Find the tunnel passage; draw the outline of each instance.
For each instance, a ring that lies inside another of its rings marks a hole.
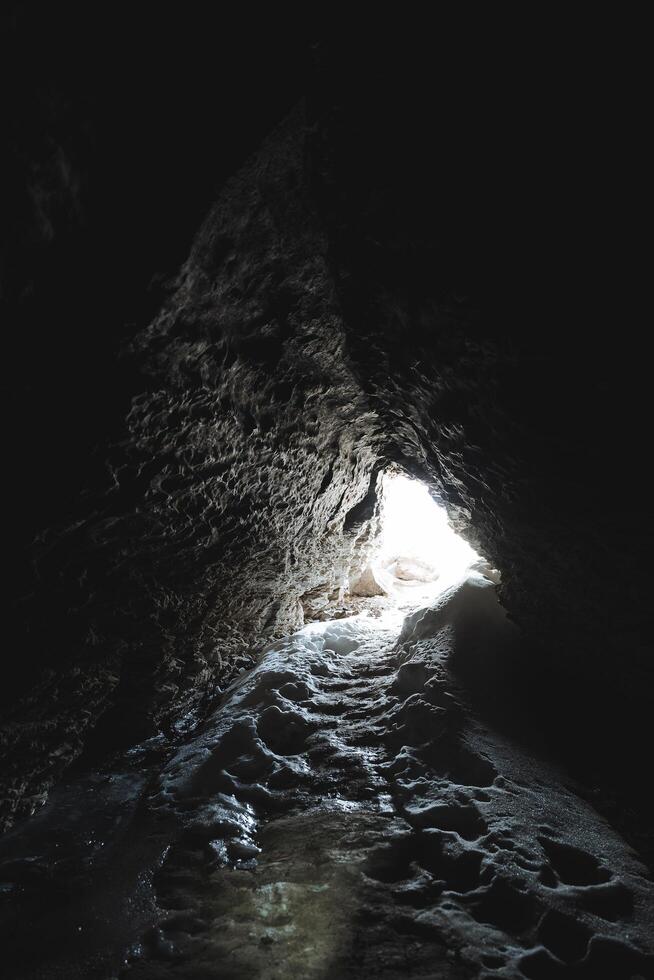
[[[471,569],[461,580],[408,603],[406,594],[384,608],[308,624],[288,637],[264,645],[254,667],[238,675],[196,729],[175,740],[149,738],[99,767],[81,767],[54,790],[49,807],[0,840],[0,925],[5,936],[4,961],[15,980],[79,975],[144,980],[215,975],[260,978],[295,976],[313,980],[370,976],[399,980],[414,976],[523,978],[536,975],[621,980],[652,976],[651,924],[653,889],[634,853],[574,791],[567,776],[480,721],[450,669],[471,644],[485,649],[492,626],[498,636],[512,632],[488,578]]]
[[[83,752],[100,755],[160,731],[174,736],[193,727],[236,672],[250,666],[261,642],[291,634],[305,621],[340,611],[346,583],[364,575],[376,533],[376,485],[381,473],[394,465],[427,484],[474,549],[502,572],[501,601],[529,638],[529,664],[553,708],[538,723],[570,737],[559,718],[580,718],[570,746],[587,739],[590,754],[625,773],[624,792],[643,784],[630,746],[645,739],[633,726],[646,715],[650,668],[643,649],[645,539],[629,531],[634,547],[623,545],[630,514],[613,509],[611,480],[600,479],[608,445],[621,442],[605,387],[611,359],[597,350],[589,364],[584,340],[574,347],[562,323],[544,331],[516,248],[495,240],[498,216],[485,201],[514,200],[503,220],[516,220],[521,198],[499,166],[478,163],[461,120],[443,114],[439,126],[452,136],[449,154],[430,155],[415,117],[397,97],[345,96],[329,72],[225,187],[204,222],[155,319],[131,341],[128,357],[141,374],[120,439],[102,451],[107,479],[92,486],[66,524],[44,533],[34,553],[37,576],[21,609],[31,629],[20,641],[42,670],[20,703],[4,712],[1,733],[3,760],[2,813],[6,825],[40,807],[52,783]],[[585,385],[582,415],[575,412],[580,377]],[[398,136],[389,149],[386,135],[390,124]]]
[[[649,363],[629,329],[633,270],[623,285],[608,241],[629,252],[629,235],[612,235],[607,189],[616,185],[623,212],[634,163],[606,119],[627,119],[633,96],[619,99],[612,80],[592,104],[597,79],[580,67],[580,53],[590,49],[588,24],[571,44],[578,90],[551,49],[539,65],[526,38],[515,60],[483,37],[488,63],[471,49],[471,22],[452,65],[443,57],[451,36],[427,33],[401,71],[387,50],[352,40],[354,58],[319,54],[304,101],[283,121],[247,162],[222,126],[215,34],[207,30],[206,68],[186,74],[182,60],[162,52],[166,84],[146,70],[153,26],[149,15],[133,72],[112,53],[101,92],[123,91],[99,117],[116,116],[101,144],[109,158],[93,174],[87,140],[62,99],[42,99],[45,67],[29,90],[43,114],[11,158],[28,176],[20,209],[33,217],[21,259],[0,269],[2,283],[14,272],[8,334],[22,334],[11,368],[23,381],[6,415],[33,420],[20,452],[5,451],[16,496],[65,502],[65,516],[38,531],[31,574],[18,575],[20,635],[7,654],[0,693],[0,930],[18,977],[117,975],[146,978],[215,972],[216,961],[236,975],[344,975],[463,974],[628,979],[652,974],[652,881],[634,853],[652,845],[647,770],[652,687],[649,463]],[[384,543],[384,481],[395,473],[445,507],[452,527],[484,561],[461,585],[407,610],[416,597],[442,585],[429,554]],[[195,209],[215,197],[208,178],[236,170],[205,217],[183,265],[148,292],[137,276],[167,254],[178,267]],[[150,323],[114,328],[129,338],[120,360],[103,365],[112,315],[125,320],[136,307]],[[266,36],[252,102],[262,102],[282,57]],[[222,73],[225,105],[247,73],[238,53]],[[113,220],[68,238],[67,212],[81,228],[121,201]],[[623,183],[605,162],[611,141],[629,162]],[[91,460],[69,435],[67,420],[98,443]],[[32,166],[36,146],[54,151],[44,170]],[[597,111],[597,143],[579,153]],[[65,463],[88,477],[81,493]],[[152,226],[134,237],[131,213]],[[100,189],[86,199],[86,177]]]

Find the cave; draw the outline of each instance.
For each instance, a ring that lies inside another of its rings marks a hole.
[[[195,978],[553,978],[635,980],[654,976],[654,868],[649,791],[653,681],[649,477],[649,365],[642,337],[648,303],[636,295],[645,264],[637,243],[640,59],[624,71],[611,56],[616,23],[514,24],[520,45],[496,14],[458,30],[443,17],[435,33],[408,22],[357,28],[293,22],[272,11],[254,23],[204,13],[59,9],[23,2],[5,16],[7,99],[0,280],[6,360],[7,484],[5,567],[11,572],[0,717],[0,906],[2,974],[11,980]]]

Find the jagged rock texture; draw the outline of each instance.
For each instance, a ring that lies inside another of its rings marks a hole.
[[[505,160],[480,162],[471,149],[488,134],[478,119],[438,117],[429,127],[391,98],[344,99],[331,74],[227,186],[206,220],[159,316],[133,343],[131,355],[145,372],[120,442],[105,454],[109,478],[81,500],[73,523],[46,536],[37,553],[38,584],[29,611],[49,597],[38,637],[53,647],[52,664],[25,702],[5,715],[1,734],[5,753],[2,813],[8,822],[39,804],[53,779],[87,744],[105,749],[161,727],[192,726],[206,693],[244,664],[254,639],[290,632],[302,621],[303,611],[337,596],[349,571],[362,568],[379,469],[396,462],[427,481],[448,504],[454,521],[502,572],[502,601],[528,637],[532,661],[576,699],[596,702],[595,726],[613,708],[616,683],[642,718],[651,670],[642,645],[649,617],[640,581],[648,550],[638,510],[616,508],[604,461],[618,434],[628,454],[639,430],[623,434],[609,398],[614,351],[567,338],[568,321],[558,322],[520,246],[523,218],[516,203],[532,177],[528,164],[521,179],[504,173]],[[507,117],[493,134],[499,140],[514,121]],[[514,223],[497,243],[494,230],[506,221]],[[437,154],[425,152],[434,134],[441,139]],[[513,205],[498,205],[512,187]]]
[[[345,353],[342,316],[326,262],[327,244],[304,186],[301,113],[297,113],[228,188],[206,221],[162,313],[134,345],[150,373],[148,389],[135,398],[127,421],[128,435],[109,460],[112,484],[92,516],[61,533],[40,568],[53,567],[55,582],[80,583],[72,605],[88,646],[101,661],[105,698],[113,693],[116,711],[104,720],[105,731],[120,721],[121,737],[131,738],[172,711],[177,715],[192,706],[211,681],[232,673],[257,638],[291,632],[304,621],[302,598],[337,598],[352,574],[362,570],[380,455],[376,442],[377,418],[370,410]],[[42,719],[23,706],[21,720],[6,731],[15,753],[43,753]],[[52,690],[48,723],[65,731],[78,726],[63,758],[67,762],[82,746],[81,726],[67,715],[66,699]],[[24,792],[36,803],[48,782],[39,769],[37,782],[17,776],[9,798],[14,803]],[[84,690],[89,682],[86,668],[70,668]],[[114,651],[121,650],[117,688]]]

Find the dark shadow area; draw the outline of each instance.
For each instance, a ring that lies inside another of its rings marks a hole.
[[[619,689],[608,691],[604,682],[589,672],[580,698],[578,677],[557,671],[554,675],[545,658],[533,657],[533,649],[522,639],[511,650],[500,646],[487,648],[453,661],[454,674],[465,687],[477,709],[497,730],[505,732],[538,756],[555,761],[565,769],[576,782],[574,788],[622,834],[641,856],[650,869],[654,872],[654,842],[649,815],[650,788],[644,774],[643,753],[651,741],[649,718],[649,690],[643,691],[642,699],[623,701]]]
[[[134,359],[120,355],[125,345],[152,318],[167,295],[168,283],[184,260],[198,226],[220,188],[300,96],[310,54],[303,39],[279,29],[268,35],[263,14],[255,36],[242,21],[199,12],[187,17],[147,5],[138,11],[120,4],[102,13],[75,3],[64,9],[29,2],[9,5],[2,22],[3,124],[2,243],[0,247],[0,312],[4,326],[4,414],[11,419],[4,452],[12,467],[7,545],[11,559],[11,606],[17,617],[17,644],[29,646],[30,656],[10,658],[0,697],[7,701],[32,681],[34,669],[58,661],[62,647],[74,643],[74,628],[55,599],[44,618],[58,623],[54,642],[50,626],[41,634],[37,615],[23,612],[23,597],[34,589],[29,547],[36,534],[63,521],[73,521],[98,504],[83,493],[107,481],[106,446],[124,437],[124,421],[131,399],[147,383]],[[137,501],[143,482],[134,484],[123,506]]]
[[[622,65],[606,51],[632,53],[636,42],[606,23],[510,24],[520,43],[501,24],[476,21],[461,34],[445,24],[436,32],[288,26],[274,13],[231,24],[219,15],[143,10],[50,9],[28,2],[8,12],[3,33],[4,143],[8,177],[2,184],[1,316],[5,325],[7,456],[10,465],[7,548],[12,600],[2,688],[2,750],[9,762],[2,805],[9,821],[31,814],[75,758],[96,759],[154,734],[174,741],[196,727],[233,677],[252,666],[252,650],[301,627],[306,610],[336,606],[349,574],[360,569],[374,531],[376,474],[394,463],[428,483],[449,508],[453,522],[502,573],[501,601],[524,634],[520,648],[452,665],[494,724],[566,764],[590,800],[651,863],[646,770],[652,702],[649,462],[650,377],[639,231],[643,83],[639,56]],[[486,790],[496,770],[445,742],[432,750],[438,770]],[[548,951],[573,959],[582,949],[583,934],[554,917],[542,926]],[[451,880],[475,880],[475,855],[444,865]],[[440,814],[442,832],[477,833],[446,808]],[[526,975],[547,975],[550,952],[526,965]],[[478,915],[500,927],[501,897]],[[518,930],[521,906],[506,899],[506,916]],[[611,915],[615,895],[593,898]]]

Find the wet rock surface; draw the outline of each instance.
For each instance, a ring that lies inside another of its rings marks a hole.
[[[67,645],[74,653],[30,700],[7,714],[1,734],[5,752],[3,810],[6,820],[30,811],[65,764],[80,753],[89,726],[114,705],[94,737],[102,744],[118,737],[126,744],[193,710],[205,694],[240,669],[239,659],[258,637],[288,634],[304,622],[303,598],[316,593],[323,607],[339,599],[351,574],[364,567],[379,461],[370,436],[376,425],[345,354],[342,321],[326,261],[327,244],[303,189],[299,112],[283,127],[276,140],[234,181],[204,227],[177,282],[176,298],[134,344],[152,377],[145,391],[133,399],[126,438],[107,462],[111,477],[90,515],[50,537],[38,560],[41,596],[48,594],[48,604],[69,613]],[[81,717],[65,690],[77,680],[80,702],[88,699],[92,675],[98,679],[95,709]],[[66,735],[66,745],[48,745],[47,730]]]
[[[27,698],[3,712],[0,739],[3,756],[1,807],[5,826],[33,811],[68,764],[84,750],[103,752],[202,716],[212,699],[245,664],[248,647],[342,607],[344,585],[362,571],[373,534],[379,469],[395,462],[426,481],[448,505],[453,520],[502,572],[502,600],[527,637],[516,702],[542,692],[539,722],[565,757],[575,747],[591,784],[618,783],[616,813],[641,809],[639,766],[630,746],[645,741],[651,680],[645,647],[647,538],[635,511],[614,506],[612,483],[603,479],[598,461],[619,419],[605,393],[608,371],[618,370],[611,352],[594,346],[591,363],[583,336],[561,348],[565,324],[545,330],[528,296],[529,275],[504,309],[503,279],[478,264],[494,249],[487,237],[493,221],[491,184],[504,178],[493,166],[471,197],[472,170],[459,167],[469,143],[453,141],[432,173],[433,157],[397,98],[386,102],[367,88],[333,86],[317,81],[307,107],[300,106],[226,187],[205,221],[156,319],[130,343],[136,393],[113,448],[100,447],[101,472],[67,523],[43,535],[33,554],[36,571],[18,606],[22,632],[17,642],[36,663]],[[390,119],[400,129],[392,150],[381,152]],[[436,224],[428,222],[444,185],[451,189]],[[462,137],[460,122],[444,113],[443,130]],[[549,725],[549,702],[559,703],[561,726]],[[530,329],[522,330],[523,311],[529,310]],[[503,237],[504,259],[514,254]]]
[[[560,771],[477,721],[450,667],[452,651],[487,644],[490,626],[509,640],[512,633],[488,580],[476,575],[404,620],[396,613],[377,620],[364,616],[310,626],[265,650],[254,669],[235,682],[197,736],[186,739],[172,756],[160,739],[133,752],[128,770],[108,780],[81,780],[92,802],[76,802],[77,822],[65,820],[71,795],[52,800],[41,832],[37,820],[6,838],[0,853],[3,925],[13,922],[8,952],[14,978],[69,976],[126,977],[277,977],[559,977],[617,980],[654,976],[654,888],[644,866]],[[56,939],[29,951],[27,936],[39,923],[36,907]],[[71,906],[44,909],[43,887],[53,898],[66,891]],[[52,850],[42,853],[44,830]],[[88,896],[83,886],[82,867],[88,876]],[[60,846],[69,860],[56,860]]]
[[[152,45],[149,17],[136,68],[120,82],[114,54],[101,86],[109,132],[98,171],[83,123],[96,117],[48,90],[47,70],[37,80],[39,121],[15,135],[12,167],[28,174],[19,252],[1,271],[13,353],[9,483],[38,537],[27,557],[9,565],[18,599],[0,719],[0,822],[18,826],[6,840],[10,934],[35,920],[54,943],[60,926],[44,923],[26,860],[42,890],[57,860],[41,841],[109,755],[155,736],[163,757],[184,743],[190,770],[201,781],[184,820],[175,801],[176,782],[162,762],[133,760],[109,771],[92,812],[143,822],[152,838],[135,864],[147,870],[140,911],[133,915],[130,861],[117,837],[113,863],[90,845],[91,866],[71,847],[70,889],[55,869],[51,903],[93,906],[93,868],[121,868],[110,903],[123,917],[107,927],[105,951],[91,938],[83,956],[62,945],[61,976],[122,964],[122,943],[134,944],[132,971],[176,970],[197,935],[198,956],[210,956],[214,943],[241,968],[265,968],[224,938],[224,889],[257,921],[264,948],[300,955],[291,936],[271,944],[256,908],[271,909],[284,827],[302,838],[279,902],[311,922],[310,894],[345,946],[354,933],[341,909],[308,888],[309,841],[325,856],[325,882],[353,910],[367,909],[386,945],[383,957],[359,966],[373,972],[400,970],[398,956],[418,971],[429,969],[407,923],[420,923],[433,964],[444,949],[460,953],[443,970],[520,970],[526,976],[647,974],[643,886],[625,847],[593,811],[592,803],[645,854],[653,854],[646,760],[651,745],[651,520],[648,487],[649,359],[641,356],[642,313],[629,312],[634,270],[621,280],[621,254],[635,238],[612,225],[606,188],[620,186],[619,212],[628,211],[635,153],[621,182],[606,163],[607,144],[624,147],[631,101],[591,66],[575,86],[586,25],[567,74],[565,58],[492,55],[488,65],[466,38],[466,50],[447,66],[431,35],[407,71],[390,70],[385,48],[319,57],[305,100],[247,161],[248,140],[232,155],[215,105],[215,35],[208,32],[207,66],[196,75],[164,52],[162,78],[141,63]],[[323,674],[254,691],[253,726],[220,715],[227,727],[214,733],[226,764],[216,773],[194,756],[192,738],[264,647],[309,622],[345,616],[379,596],[348,600],[376,531],[377,477],[394,463],[427,481],[460,528],[501,572],[501,602],[521,628],[524,644],[509,657],[469,650],[458,665],[460,682],[477,691],[442,704],[430,662],[380,653],[392,695],[381,691],[354,648]],[[22,854],[20,819],[36,812],[76,758],[74,773],[34,825],[34,850],[12,871],[10,849]],[[174,876],[193,864],[187,907],[201,912],[166,929],[157,911],[180,901]],[[179,273],[149,293],[135,272],[178,268],[192,229],[208,214]],[[352,802],[366,842],[342,841],[346,812],[317,802],[316,794]],[[583,787],[525,760],[549,748],[585,779]],[[253,773],[220,775],[250,738]],[[280,60],[274,49],[252,102],[261,101]],[[137,137],[155,104],[162,127]],[[100,176],[100,221],[86,178]],[[216,199],[209,184],[242,167]],[[512,848],[488,837],[508,825]],[[148,781],[162,777],[158,805]],[[325,939],[314,962],[334,953]],[[130,350],[115,358],[116,335]],[[337,969],[354,970],[353,960],[336,960]]]

